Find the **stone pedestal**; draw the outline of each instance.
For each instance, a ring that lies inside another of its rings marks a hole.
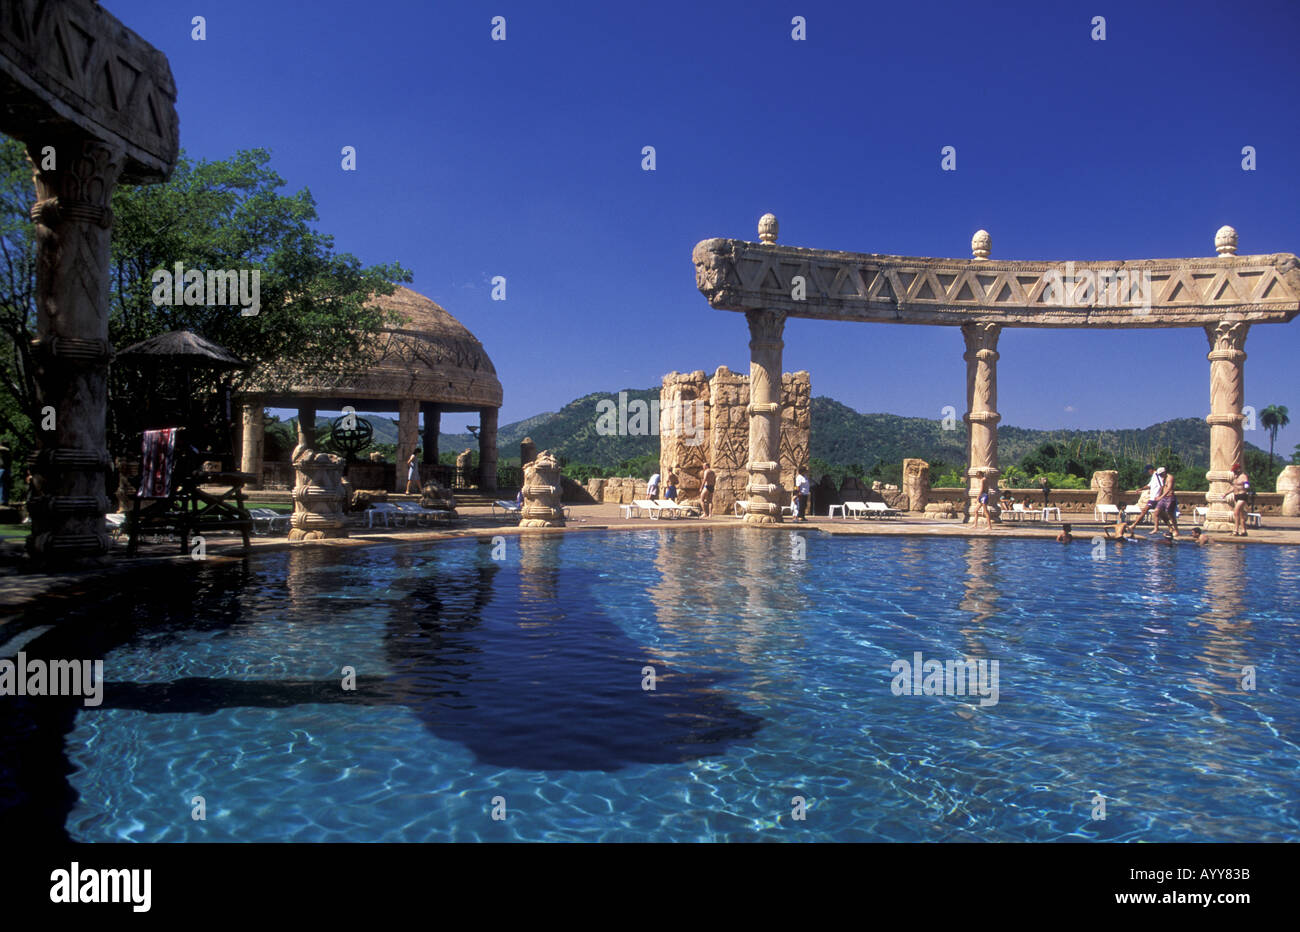
[[[746,316],[751,336],[751,347],[748,462],[749,480],[745,490],[750,504],[743,521],[752,524],[781,523],[779,465],[781,411],[780,398],[783,343],[784,311],[747,311]]]
[[[1276,491],[1283,495],[1281,514],[1285,517],[1300,517],[1300,465],[1288,465],[1282,470],[1277,479],[1276,486]]]
[[[903,489],[906,496],[907,510],[911,512],[924,512],[928,503],[930,488],[930,465],[925,461],[918,458],[906,458],[903,462]]]
[[[980,474],[988,475],[990,493],[996,490],[998,477],[997,425],[1000,420],[997,405],[996,363],[999,357],[997,346],[1001,325],[990,323],[969,323],[961,326],[966,346],[964,357],[967,364],[967,411],[964,418],[968,426],[968,491],[967,518],[973,515],[978,502]]]
[[[524,468],[523,492],[525,500],[521,515],[520,527],[564,527],[565,523],[562,505],[562,485],[558,460],[548,451],[541,451],[533,461]]]
[[[1216,325],[1206,325],[1205,330],[1209,344],[1211,412],[1206,419],[1210,426],[1210,468],[1206,475],[1210,483],[1206,496],[1208,511],[1204,525],[1207,531],[1230,533],[1234,527],[1231,505],[1223,499],[1231,490],[1231,465],[1241,462],[1244,447],[1243,420],[1245,341],[1250,325],[1240,322],[1222,322]]]
[[[293,492],[294,510],[291,519],[290,541],[347,537],[343,507],[345,495],[341,482],[344,461],[342,457],[326,453],[317,453],[309,448],[301,448],[295,451],[294,461],[296,480]]]
[[[1118,471],[1112,470],[1101,470],[1093,473],[1089,486],[1096,492],[1095,505],[1118,505]]]

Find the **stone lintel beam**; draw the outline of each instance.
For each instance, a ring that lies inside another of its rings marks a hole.
[[[179,122],[175,108],[176,86],[166,57],[92,0],[60,0],[56,3],[6,0],[0,26],[0,131],[25,142],[38,160],[44,145],[59,146],[62,139],[91,138],[125,154],[120,180],[128,184],[164,181],[171,175],[179,150]]]
[[[913,257],[829,251],[717,238],[699,242],[693,252],[698,287],[714,308],[734,311],[775,310],[796,318],[943,325],[990,323],[1018,327],[1089,327],[1114,328],[1198,327],[1230,320],[1248,323],[1286,323],[1300,313],[1300,259],[1291,254],[1113,261],[1055,262]],[[803,276],[803,298],[799,298],[795,277]]]

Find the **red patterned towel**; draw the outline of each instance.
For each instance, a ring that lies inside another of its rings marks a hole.
[[[180,428],[168,428],[165,429],[145,431],[143,435],[142,452],[142,476],[140,488],[137,494],[139,498],[168,498],[171,490],[176,438]]]

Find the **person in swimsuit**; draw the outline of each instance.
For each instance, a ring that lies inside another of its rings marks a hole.
[[[979,486],[978,502],[972,527],[977,529],[979,519],[982,514],[989,529],[992,528],[991,514],[988,507],[990,497],[988,476],[986,472],[981,469]]]
[[[1224,500],[1232,503],[1234,527],[1233,536],[1247,536],[1246,529],[1246,513],[1248,500],[1250,492],[1250,482],[1240,463],[1234,463],[1232,467],[1231,491]]]
[[[664,498],[670,501],[676,501],[677,495],[677,476],[675,472],[670,470],[667,477]]]
[[[716,474],[706,461],[701,476],[701,509],[704,517],[710,517],[712,513],[712,506]]]
[[[1062,529],[1056,538],[1056,542],[1067,543],[1071,543],[1074,539],[1071,532],[1071,524],[1067,523],[1062,523]]]
[[[1173,474],[1165,471],[1162,466],[1163,484],[1159,498],[1156,502],[1154,518],[1154,529],[1151,533],[1152,537],[1158,535],[1162,516],[1170,528],[1172,537],[1176,538],[1178,534],[1176,509],[1177,505],[1175,493],[1175,483]]]

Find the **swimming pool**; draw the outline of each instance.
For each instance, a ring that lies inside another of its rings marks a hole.
[[[57,608],[64,621],[23,646],[27,656],[104,658],[104,704],[33,697],[0,699],[0,823],[80,841],[807,840],[867,841],[990,840],[1297,841],[1300,620],[1300,549],[1268,546],[1110,545],[1108,552],[1028,540],[851,537],[741,527],[512,537],[405,548],[299,549],[232,566],[175,571],[118,594],[99,593]],[[895,671],[919,653],[923,659],[997,661],[997,695],[908,695]],[[1254,667],[1256,689],[1242,689],[1244,667]],[[355,689],[343,689],[344,667],[355,669]]]

